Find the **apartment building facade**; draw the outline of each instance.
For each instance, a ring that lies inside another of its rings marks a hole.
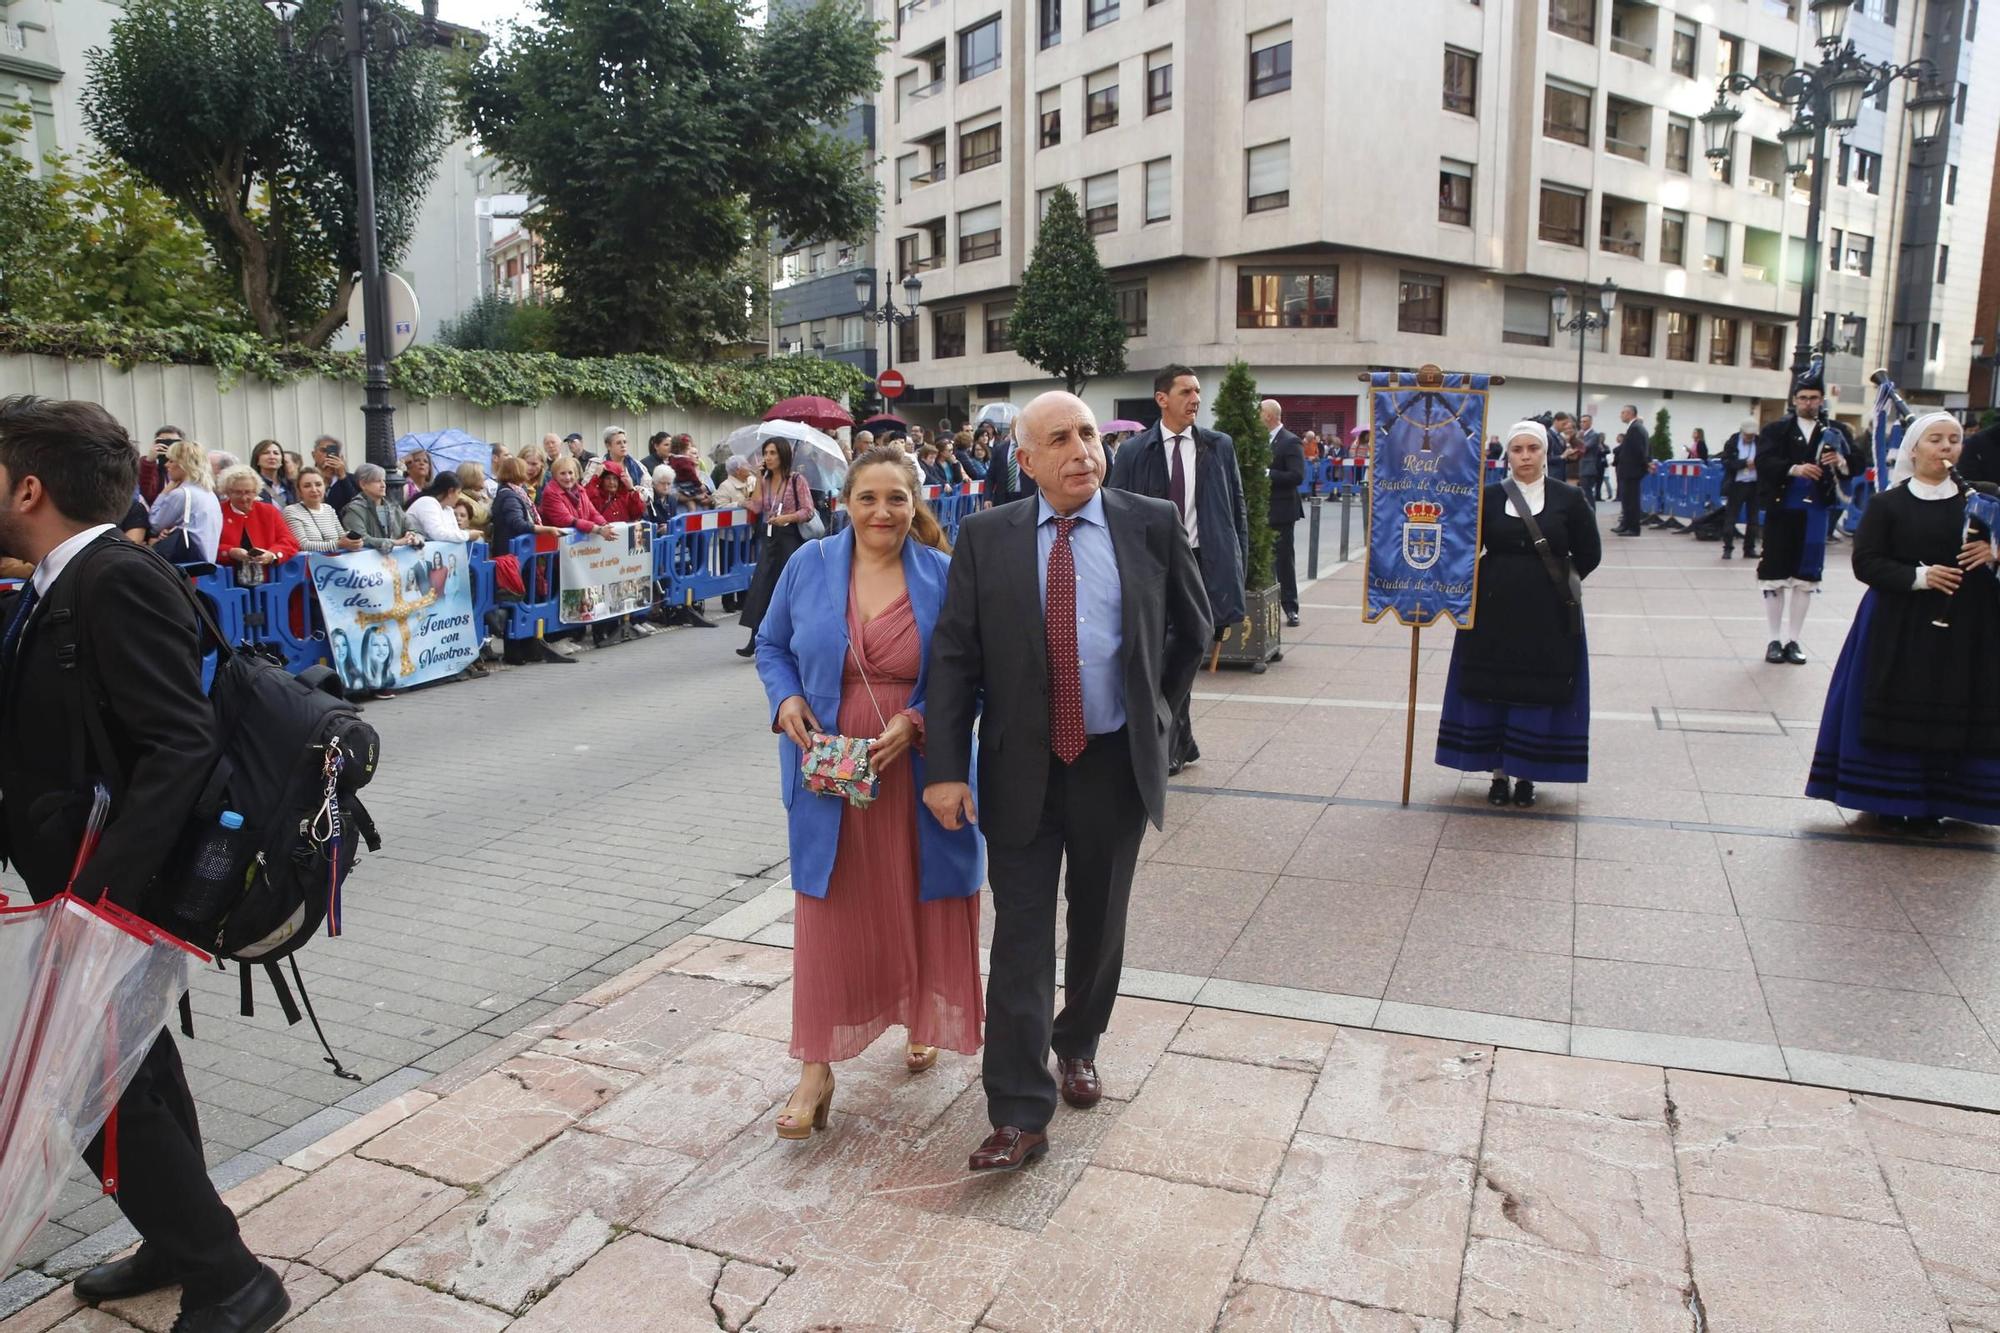
[[[1210,376],[1241,355],[1296,423],[1341,430],[1366,422],[1357,377],[1372,368],[1425,364],[1505,375],[1491,412],[1497,423],[1575,402],[1578,341],[1552,326],[1551,292],[1615,281],[1619,295],[1612,321],[1583,348],[1585,408],[1668,407],[1680,441],[1698,424],[1714,439],[1743,419],[1782,411],[1804,267],[1807,184],[1787,178],[1778,139],[1787,113],[1749,93],[1730,160],[1716,168],[1704,158],[1700,117],[1726,72],[1777,73],[1813,56],[1803,5],[1776,0],[1436,0],[1397,6],[1323,0],[912,0],[892,7],[878,122],[885,192],[884,251],[923,279],[923,316],[896,332],[895,357],[917,399],[962,411],[994,398],[1021,401],[1053,383],[1007,348],[1006,322],[1048,192],[1065,185],[1077,195],[1127,317],[1129,372],[1088,386],[1099,415],[1151,416],[1150,369],[1182,361]],[[1854,132],[1831,148],[1818,308],[1853,315],[1860,346],[1828,362],[1845,415],[1866,409],[1866,370],[1885,361],[1891,328],[1925,323],[1920,356],[1898,364],[1917,398],[1964,393],[1978,264],[1936,263],[1938,246],[1975,257],[1983,246],[1991,155],[1959,146],[1994,141],[2000,104],[1965,73],[1992,37],[1967,26],[1969,0],[1866,0],[1849,33],[1871,57],[1908,61],[1953,10],[1950,79],[1967,86],[1950,143],[1927,151],[1937,179],[1918,227],[1903,84],[1866,108]],[[1929,264],[1920,314],[1895,280]],[[1921,230],[1927,257],[1903,251]]]

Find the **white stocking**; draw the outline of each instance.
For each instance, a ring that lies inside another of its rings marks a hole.
[[[1818,590],[1799,587],[1795,587],[1790,591],[1789,632],[1787,638],[1788,642],[1798,642],[1813,595]]]
[[[1784,620],[1785,592],[1783,588],[1765,589],[1763,594],[1770,638],[1779,641]]]

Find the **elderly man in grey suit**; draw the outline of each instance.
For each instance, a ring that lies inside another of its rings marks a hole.
[[[962,524],[927,662],[925,805],[948,830],[976,820],[987,840],[995,922],[988,990],[983,1077],[993,1132],[969,1158],[972,1171],[1014,1169],[1043,1154],[1058,1094],[1074,1107],[1091,1107],[1102,1095],[1094,1059],[1118,990],[1130,890],[1145,823],[1163,824],[1170,735],[1175,708],[1185,701],[1212,631],[1201,572],[1171,503],[1103,488],[1106,466],[1094,417],[1080,398],[1055,391],[1031,401],[1015,423],[1020,465],[1037,490],[1023,501],[971,515]],[[1065,1008],[1054,1016],[1056,895],[1066,861]],[[979,718],[978,795],[973,790],[972,726]],[[1048,1072],[1053,1050],[1060,1082]]]

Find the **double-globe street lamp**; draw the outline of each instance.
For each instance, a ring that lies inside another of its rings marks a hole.
[[[1699,118],[1704,130],[1706,157],[1714,162],[1727,162],[1733,153],[1736,124],[1743,114],[1730,95],[1753,91],[1794,112],[1791,124],[1779,135],[1788,174],[1812,173],[1797,339],[1792,370],[1794,382],[1808,370],[1815,345],[1812,334],[1825,191],[1827,132],[1844,136],[1857,125],[1863,102],[1898,81],[1918,82],[1919,90],[1907,103],[1916,148],[1936,142],[1952,103],[1952,94],[1939,85],[1936,67],[1926,58],[1903,65],[1871,61],[1860,55],[1845,33],[1855,0],[1810,0],[1820,54],[1817,65],[1796,67],[1780,75],[1731,74],[1719,82],[1716,104]]]
[[[1559,333],[1576,333],[1578,356],[1575,417],[1576,427],[1580,433],[1583,412],[1585,354],[1588,335],[1592,332],[1608,329],[1615,309],[1617,290],[1616,283],[1608,280],[1598,288],[1580,288],[1577,299],[1577,313],[1569,315],[1570,293],[1567,288],[1558,288],[1551,295],[1551,305],[1555,326]],[[1596,304],[1591,306],[1594,295]]]
[[[906,305],[898,308],[893,299],[893,287],[888,273],[884,272],[882,288],[892,294],[877,307],[875,276],[872,269],[856,274],[854,281],[854,294],[863,318],[884,326],[887,331],[884,370],[893,369],[896,329],[917,317],[922,287],[921,281],[915,273],[908,274],[901,284],[906,296]],[[888,400],[883,397],[883,410],[887,412]]]
[[[379,0],[339,0],[338,18],[303,43],[305,56],[330,63],[344,57],[350,69],[360,276],[363,301],[365,459],[395,476],[394,409],[389,398],[388,362],[393,354],[387,291],[382,267],[372,154],[368,65],[371,55],[392,61],[401,50],[415,43],[430,45],[438,43],[437,0],[422,0],[423,20],[414,28],[402,13]],[[282,46],[288,58],[294,53],[294,26],[301,0],[262,0],[278,22]]]

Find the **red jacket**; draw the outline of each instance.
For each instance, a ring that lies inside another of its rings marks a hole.
[[[629,484],[618,484],[616,494],[607,499],[605,492],[608,488],[603,484],[609,473],[599,475],[587,489],[590,498],[606,523],[630,522],[643,520],[647,513],[646,502],[642,495]]]
[[[607,522],[597,509],[588,490],[581,487],[568,491],[551,481],[539,501],[543,524],[553,527],[570,527],[587,534]]]
[[[254,502],[248,514],[239,513],[228,501],[222,504],[222,527],[218,550],[218,562],[234,563],[241,550],[246,529],[250,545],[262,550],[276,552],[282,561],[299,554],[300,546],[276,506],[262,500]]]

